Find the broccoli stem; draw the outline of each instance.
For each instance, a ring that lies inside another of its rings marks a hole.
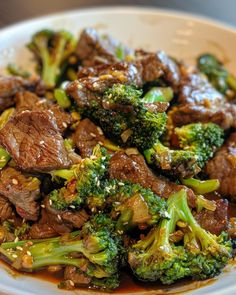
[[[4,126],[10,118],[13,113],[15,112],[15,108],[9,108],[5,110],[4,110],[0,116],[0,129],[4,127]]]
[[[146,103],[164,102],[169,102],[173,99],[174,95],[173,91],[171,87],[153,87],[146,93],[143,99],[145,102]]]
[[[71,102],[69,98],[66,94],[65,90],[58,88],[54,90],[54,96],[59,106],[65,109],[70,107],[71,106]]]
[[[220,185],[220,183],[218,179],[211,179],[202,181],[197,179],[191,178],[187,178],[189,179],[181,179],[182,184],[183,184],[191,188],[197,194],[206,194],[214,191],[218,189]]]
[[[4,168],[8,162],[11,158],[11,157],[8,153],[4,148],[0,147],[0,169]]]

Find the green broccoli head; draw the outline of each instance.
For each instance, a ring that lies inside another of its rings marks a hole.
[[[103,283],[107,280],[113,282],[109,289],[118,286],[118,272],[120,244],[121,240],[113,238],[113,234],[107,229],[102,226],[95,228],[90,224],[85,226],[80,232],[71,232],[67,238],[59,237],[40,240],[21,241],[17,242],[2,243],[0,249],[0,253],[6,257],[14,268],[31,272],[41,268],[53,265],[74,266],[84,274],[90,278],[89,285],[99,288],[104,288]]]
[[[66,59],[71,55],[74,50],[76,45],[76,41],[74,37],[70,33],[66,31],[60,31],[56,32],[51,30],[41,30],[33,35],[31,41],[27,46],[33,53],[38,62],[38,68],[43,81],[47,87],[51,88],[55,86],[58,80],[62,75]]]
[[[187,203],[187,197],[186,192],[184,189],[171,195],[167,201],[169,217],[162,220],[158,225],[154,227],[144,239],[140,240],[129,249],[128,256],[128,261],[135,275],[141,280],[152,281],[160,280],[165,284],[170,284],[181,278],[190,277],[201,279],[209,278],[219,274],[222,269],[227,263],[231,257],[232,253],[232,247],[227,235],[222,233],[222,235],[218,237],[207,232],[196,222]],[[178,229],[178,225],[180,222],[185,225],[182,234],[181,239],[177,241],[172,240],[173,235]]]
[[[153,112],[149,111],[145,104],[145,100],[141,99],[142,91],[137,89],[133,86],[129,85],[115,84],[112,87],[107,89],[104,93],[101,102],[91,102],[89,107],[87,109],[83,110],[84,114],[96,122],[103,130],[106,135],[122,146],[135,146],[141,150],[149,148],[163,133],[165,129],[167,117],[165,113]]]
[[[94,149],[92,155],[88,158],[83,159],[79,164],[71,167],[71,169],[65,169],[53,171],[51,173],[53,177],[59,177],[63,178],[67,180],[65,186],[58,190],[55,190],[50,193],[49,198],[51,201],[53,207],[60,210],[70,207],[78,206],[84,202],[86,198],[91,195],[95,196],[99,196],[101,193],[100,184],[101,186],[101,180],[104,176],[107,170],[108,163],[109,159],[109,155],[105,149],[98,144]]]
[[[224,140],[224,133],[222,129],[217,125],[213,123],[192,123],[179,128],[175,128],[175,133],[178,139],[180,147],[184,150],[193,152],[197,158],[197,162],[200,168],[204,167],[207,160],[212,157],[217,148],[218,148],[223,144]]]
[[[144,155],[146,160],[148,164],[152,164],[156,168],[160,170],[165,174],[177,177],[190,177],[196,174],[200,171],[197,161],[197,156],[192,151],[184,150],[175,150],[163,145],[158,139],[153,147],[144,151]]]

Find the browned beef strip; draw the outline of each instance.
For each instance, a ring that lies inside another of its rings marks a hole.
[[[215,211],[211,211],[203,209],[203,210],[195,215],[195,217],[198,223],[206,230],[214,234],[218,235],[223,231],[227,230],[228,226],[229,219],[228,216],[228,201],[224,199],[220,199],[215,201],[216,205],[216,209]]]
[[[128,155],[123,152],[116,152],[112,157],[109,163],[109,177],[113,179],[127,180],[134,183],[138,183],[144,187],[149,188],[155,193],[161,197],[168,198],[171,193],[178,191],[184,187],[171,182],[165,178],[161,176],[156,176],[147,165],[143,157],[139,154]],[[187,188],[188,200],[189,203],[193,208],[195,204],[195,196],[191,190]]]
[[[14,100],[13,96],[17,93],[24,90],[30,90],[35,91],[39,94],[43,94],[44,93],[43,88],[44,87],[40,86],[40,80],[36,79],[27,80],[20,77],[14,76],[0,76],[0,111],[2,111],[7,108],[13,105],[14,104]]]
[[[84,224],[89,218],[89,216],[84,209],[78,210],[80,211],[62,210],[57,210],[53,208],[52,207],[48,198],[45,198],[44,203],[47,215],[48,215],[48,223],[58,234],[62,234],[67,232],[71,232],[73,228],[81,228]]]
[[[130,84],[135,85],[139,87],[142,85],[142,67],[140,63],[135,65],[131,63],[124,62],[120,62],[110,65],[102,65],[92,69],[83,69],[79,72],[78,76],[78,80],[72,82],[68,85],[66,90],[69,95],[75,100],[79,107],[83,107],[88,106],[90,102],[94,100],[99,102],[101,99],[101,95],[105,90],[113,85],[118,83],[125,84]]]
[[[28,177],[11,167],[8,167],[3,169],[0,173],[0,194],[9,200],[16,208],[17,213],[23,218],[34,221],[37,220],[39,212],[39,206],[36,201],[40,196],[40,182],[37,178],[32,179],[32,177]]]
[[[10,203],[7,198],[4,198],[6,197],[0,195],[0,221],[2,222],[6,220],[11,217],[12,213],[12,207]]]
[[[76,285],[80,286],[81,285],[88,285],[91,281],[91,277],[86,276],[85,274],[81,273],[81,270],[77,271],[77,268],[74,266],[67,266],[65,267],[64,278],[67,281],[71,281]],[[87,268],[87,265],[85,260],[85,265],[81,267],[83,268]],[[69,282],[68,286],[71,285]]]
[[[93,149],[99,141],[100,142],[104,142],[105,138],[100,127],[97,127],[93,122],[86,118],[81,121],[80,122],[76,129],[74,134],[73,139],[82,157],[83,158],[91,156]]]
[[[63,139],[60,133],[53,115],[52,115],[50,111],[23,111],[10,119],[0,131],[0,144],[7,150],[14,160],[17,167],[23,170],[31,172],[36,171],[49,171],[69,167],[71,164],[68,154],[64,145]]]
[[[98,64],[102,64],[113,63],[119,61],[117,54],[117,50],[121,49],[125,56],[134,54],[133,50],[125,46],[118,41],[108,35],[100,36],[97,31],[91,28],[87,28],[82,31],[80,38],[78,42],[77,49],[76,51],[79,58],[84,66],[93,66]]]
[[[235,124],[236,112],[236,106],[231,104],[227,102],[224,96],[216,90],[214,88],[207,80],[198,73],[190,73],[186,70],[182,70],[182,75],[179,90],[178,102],[179,104],[172,110],[171,115],[173,122],[174,126],[181,126],[189,123],[200,122],[206,123],[207,122],[212,122],[217,124],[224,129],[227,129]]]
[[[145,52],[141,50],[137,50],[139,51],[136,51],[136,63],[137,61],[141,62],[142,66],[142,72],[143,82],[150,82],[154,81],[160,77],[160,76],[164,76],[165,80],[170,83],[171,86],[176,90],[179,85],[180,81],[180,76],[179,69],[177,65],[171,58],[167,56],[165,52],[161,51],[154,53]]]
[[[31,92],[27,91],[24,91],[16,93],[15,97],[16,105],[16,111],[19,112],[27,110],[32,111],[41,111],[48,110],[52,112],[56,120],[57,125],[60,131],[60,132],[64,132],[67,128],[72,123],[72,119],[70,114],[66,112],[56,104],[50,103],[48,100],[39,98],[37,95]]]
[[[48,238],[58,236],[58,234],[50,224],[49,218],[44,208],[41,211],[41,217],[39,221],[39,222],[33,224],[30,229],[29,231],[29,235],[31,239],[37,239]]]
[[[221,149],[217,151],[214,157],[210,160],[208,162],[206,166],[206,172],[211,179],[217,178],[220,182],[220,186],[219,191],[222,195],[226,197],[230,197],[236,201],[236,131],[230,135],[230,136],[226,142]]]

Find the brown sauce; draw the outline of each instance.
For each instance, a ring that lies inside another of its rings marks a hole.
[[[140,294],[159,295],[166,294],[171,295],[182,294],[214,283],[218,279],[213,279],[202,281],[192,281],[186,279],[174,284],[170,286],[166,286],[159,283],[147,283],[141,282],[137,280],[129,273],[123,272],[121,276],[121,282],[120,287],[116,290],[111,293],[114,294],[136,294],[136,295]],[[58,285],[63,279],[63,272],[61,271],[53,273],[46,270],[41,270],[36,273],[27,273],[19,272],[14,269],[5,262],[0,259],[0,263],[12,277],[18,277],[24,275],[29,276],[33,278],[40,279]],[[236,203],[229,203],[229,217],[236,217]],[[221,197],[216,193],[212,193],[207,196],[208,199],[215,200],[219,199]],[[79,288],[74,291],[70,292],[73,294],[80,294],[80,291],[86,291],[86,288]],[[101,295],[101,292],[93,291],[89,290],[89,293],[93,293],[99,295]],[[232,260],[231,262],[232,266],[236,264],[236,260]]]
[[[166,294],[171,295],[182,294],[214,283],[217,279],[213,279],[202,281],[191,281],[187,279],[169,286],[165,286],[160,283],[146,283],[138,281],[134,278],[131,274],[123,272],[121,276],[121,283],[119,288],[112,292],[112,294],[136,294],[136,295],[140,294],[159,295]],[[5,270],[14,278],[24,275],[29,276],[36,279],[40,279],[58,285],[59,282],[63,280],[63,273],[64,272],[60,271],[56,273],[52,273],[46,270],[41,270],[36,273],[27,273],[19,272],[12,268],[4,261],[0,260],[0,266],[2,265]],[[80,291],[86,291],[86,288],[78,288],[70,293],[72,294],[80,294]],[[97,291],[93,291],[89,290],[89,293],[93,293],[99,295],[104,294]],[[105,292],[108,294],[110,292]]]

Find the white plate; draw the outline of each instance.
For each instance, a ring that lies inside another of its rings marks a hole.
[[[236,69],[236,30],[220,23],[216,23],[207,19],[185,14],[162,10],[131,7],[113,7],[111,8],[99,8],[67,12],[44,17],[20,23],[4,29],[0,31],[0,72],[10,62],[16,62],[24,67],[31,66],[30,60],[30,56],[24,46],[29,40],[31,35],[36,31],[40,29],[49,27],[55,29],[66,29],[76,34],[83,28],[90,26],[95,28],[104,33],[109,33],[116,38],[136,48],[140,47],[146,50],[150,50],[163,49],[169,54],[193,63],[195,57],[204,52],[210,52],[216,54],[227,63],[228,68],[235,73]],[[58,290],[54,284],[29,277],[21,276],[14,278],[0,265],[0,294],[29,295],[37,295],[48,294],[52,295],[61,294],[91,294],[91,291],[83,291],[67,292]],[[236,294],[236,270],[232,265],[230,270],[223,273],[214,283],[188,293],[188,294],[195,295],[199,294],[204,295],[231,295]],[[147,294],[157,294],[157,291],[152,291]],[[134,292],[134,294],[144,294],[144,292]]]

